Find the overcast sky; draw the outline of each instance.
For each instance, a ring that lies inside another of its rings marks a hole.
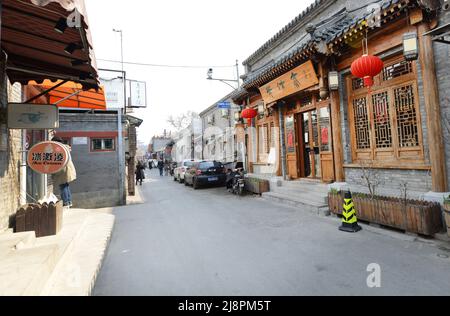
[[[266,0],[171,0],[160,1],[128,0],[86,0],[89,22],[93,38],[93,44],[99,68],[120,69],[120,64],[105,62],[100,59],[120,60],[120,34],[112,32],[113,28],[124,30],[124,61],[167,65],[200,66],[202,68],[166,68],[125,65],[128,79],[147,81],[148,109],[138,111],[132,114],[145,120],[139,131],[139,140],[148,143],[153,135],[160,134],[169,127],[166,121],[170,114],[176,115],[189,110],[201,112],[233,90],[222,82],[205,80],[208,67],[234,65],[237,58],[241,63],[302,11],[313,1],[285,0],[272,1]],[[214,69],[214,77],[236,79],[236,69],[233,67]],[[243,73],[242,65],[239,72]]]

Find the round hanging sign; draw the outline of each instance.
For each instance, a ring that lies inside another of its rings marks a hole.
[[[38,173],[43,174],[54,174],[60,171],[65,168],[70,158],[70,152],[66,146],[58,142],[46,141],[47,142],[42,142],[35,145],[30,149],[27,156],[28,166],[33,170]]]

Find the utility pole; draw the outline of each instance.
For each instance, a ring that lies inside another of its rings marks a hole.
[[[125,162],[123,140],[123,136],[122,113],[122,107],[118,109],[118,149],[119,171],[119,186],[120,204],[125,206],[126,202],[125,179]],[[124,101],[123,105],[126,114],[126,85],[124,68],[123,47],[123,34],[122,30],[113,29],[113,32],[120,33],[121,47],[121,67],[123,79],[124,89]]]

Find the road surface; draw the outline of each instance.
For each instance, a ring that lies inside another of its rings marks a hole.
[[[450,249],[439,249],[428,243],[413,241],[405,236],[365,229],[357,234],[348,234],[338,230],[339,223],[336,218],[319,217],[307,211],[273,204],[255,196],[235,197],[222,188],[195,190],[179,184],[166,177],[162,178],[154,171],[147,173],[147,179],[142,188],[145,204],[123,207],[115,209],[116,223],[111,242],[94,290],[95,295],[215,296],[379,295],[450,295]]]

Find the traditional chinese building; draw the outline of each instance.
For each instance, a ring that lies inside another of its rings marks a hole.
[[[446,92],[450,87],[449,81],[444,73],[449,70],[448,45],[433,41],[427,33],[441,24],[448,23],[449,15],[439,1],[389,0],[376,2],[362,1],[317,0],[248,58],[244,61],[245,71],[243,88],[233,95],[234,102],[257,109],[259,114],[252,122],[253,131],[249,130],[248,152],[250,170],[257,174],[263,174],[270,148],[275,148],[281,158],[277,174],[291,180],[308,179],[326,183],[339,183],[362,192],[365,185],[360,181],[367,170],[373,171],[380,182],[380,194],[399,195],[401,183],[407,183],[410,197],[432,199],[447,191],[450,178],[450,142],[444,138],[448,133],[449,102]],[[363,55],[363,49],[384,61],[382,71],[374,77],[374,85],[367,89],[362,79],[353,76],[350,67],[357,58]]]

